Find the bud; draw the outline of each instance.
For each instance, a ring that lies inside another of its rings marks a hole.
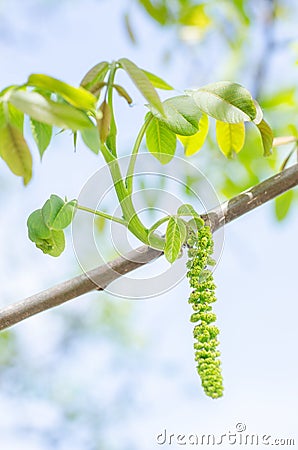
[[[99,132],[101,143],[105,143],[108,136],[109,136],[110,130],[111,119],[112,117],[111,113],[111,109],[108,103],[104,100],[100,106],[99,110],[102,114],[102,117],[99,119],[97,119],[97,127]]]

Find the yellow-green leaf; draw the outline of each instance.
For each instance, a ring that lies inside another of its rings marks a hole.
[[[159,97],[153,85],[144,71],[127,58],[122,58],[118,61],[121,66],[126,72],[129,76],[137,88],[148,102],[158,110],[160,114],[164,114],[163,106]]]
[[[52,126],[40,122],[33,119],[30,119],[30,126],[32,135],[35,141],[39,151],[40,155],[41,158],[49,145],[52,137]]]
[[[105,61],[104,61],[97,64],[90,69],[83,78],[80,84],[83,87],[88,90],[91,90],[92,86],[93,86],[97,83],[103,81],[109,69],[109,63]]]
[[[219,147],[222,152],[226,157],[230,157],[234,154],[240,152],[243,147],[245,139],[245,128],[244,123],[229,123],[218,121],[216,123],[216,136]]]
[[[168,222],[166,233],[166,239],[164,251],[166,258],[171,264],[178,258],[182,244],[183,244],[183,238],[180,226],[178,222],[177,218],[171,217]],[[181,223],[182,222],[180,218]]]
[[[166,164],[170,162],[174,155],[176,148],[176,137],[175,133],[170,130],[166,125],[155,117],[153,117],[150,122],[147,128],[146,133],[146,144],[148,149],[162,164]]]
[[[206,139],[208,133],[209,125],[209,120],[207,115],[203,114],[199,122],[199,130],[196,134],[189,136],[183,136],[179,135],[177,136],[178,138],[182,143],[184,147],[185,153],[186,156],[190,156],[194,154],[199,151],[202,147]]]
[[[174,90],[172,89],[174,88],[161,78],[154,74],[143,69],[142,69],[145,74],[153,85],[156,88],[164,90]]]
[[[153,115],[166,124],[168,128],[176,134],[187,136],[195,134],[199,128],[198,122],[202,116],[202,113],[190,95],[181,95],[179,96],[171,97],[163,102],[164,115],[161,115],[151,104],[149,107]]]
[[[282,221],[287,215],[290,209],[292,203],[294,199],[294,192],[293,190],[289,190],[281,195],[279,197],[275,198],[275,214],[278,221]]]
[[[263,119],[257,126],[261,135],[262,143],[264,152],[264,156],[270,156],[272,152],[273,140],[273,133],[271,128],[267,122]]]
[[[31,92],[23,90],[14,90],[9,93],[8,101],[14,105],[18,109],[32,118],[38,121],[63,128],[68,128],[74,130],[82,129],[94,126],[87,114],[71,105],[59,103],[53,101],[36,92]]]
[[[82,87],[77,88],[70,85],[62,81],[44,74],[33,74],[28,78],[27,85],[46,90],[58,94],[62,97],[69,103],[78,108],[86,110],[90,110],[94,109],[97,100],[95,96],[88,91]]]
[[[20,129],[13,125],[8,123],[0,128],[0,154],[3,159],[14,174],[22,177],[25,185],[30,181],[32,174],[32,157],[30,151],[26,142]]]

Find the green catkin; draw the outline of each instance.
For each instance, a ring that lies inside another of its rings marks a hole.
[[[220,353],[217,349],[219,343],[217,339],[220,330],[215,326],[211,324],[216,321],[216,316],[212,311],[212,303],[216,302],[215,289],[216,287],[213,278],[212,272],[206,268],[214,263],[212,257],[214,244],[211,229],[207,226],[203,225],[198,228],[196,235],[192,230],[187,242],[189,259],[187,263],[187,275],[192,291],[189,298],[189,302],[192,306],[194,312],[191,316],[190,321],[197,324],[194,328],[193,334],[196,341],[194,344],[195,356],[195,360],[197,363],[197,370],[201,380],[203,388],[206,394],[214,399],[223,396],[223,383],[219,357]]]

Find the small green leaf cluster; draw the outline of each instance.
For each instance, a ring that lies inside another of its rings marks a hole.
[[[158,221],[150,228],[148,233],[149,239],[149,244],[154,248],[154,237],[155,239],[154,231],[161,225],[167,221],[167,226],[165,236],[165,241],[163,249],[165,257],[171,264],[175,262],[177,258],[181,255],[182,248],[185,244],[190,231],[197,228],[197,226],[201,226],[203,222],[199,215],[190,204],[183,204],[178,209],[176,214],[172,216],[166,216]],[[192,217],[188,222],[181,217]]]
[[[188,270],[187,275],[192,291],[189,298],[189,302],[192,306],[194,312],[191,317],[191,322],[197,323],[193,333],[196,340],[194,345],[195,353],[195,359],[197,363],[197,370],[202,382],[203,389],[207,395],[213,398],[217,398],[223,396],[223,383],[219,359],[220,353],[217,348],[219,344],[217,337],[219,333],[219,329],[212,324],[216,321],[216,316],[212,311],[212,303],[216,302],[215,289],[215,285],[212,273],[207,267],[214,263],[212,259],[213,249],[213,239],[211,229],[207,226],[203,225],[197,229],[197,233],[192,232],[187,241],[189,248],[188,252],[189,258],[187,265]]]
[[[56,257],[62,253],[65,247],[65,239],[63,229],[67,227],[72,222],[76,206],[76,200],[69,201],[65,201],[56,195],[51,195],[50,199],[47,200],[41,209],[35,210],[28,218],[27,223],[29,239],[35,243],[36,247],[42,250],[46,254]]]

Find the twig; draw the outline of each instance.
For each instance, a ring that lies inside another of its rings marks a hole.
[[[4,330],[21,321],[38,313],[62,304],[81,295],[94,290],[103,290],[113,281],[125,274],[161,256],[162,252],[158,251],[146,246],[142,246],[137,249],[107,264],[103,265],[32,296],[24,300],[6,307],[0,310],[0,330]],[[253,187],[236,196],[230,200],[211,210],[206,214],[202,215],[202,218],[209,223],[214,232],[226,224],[285,192],[298,185],[298,163],[289,168],[273,176]]]

